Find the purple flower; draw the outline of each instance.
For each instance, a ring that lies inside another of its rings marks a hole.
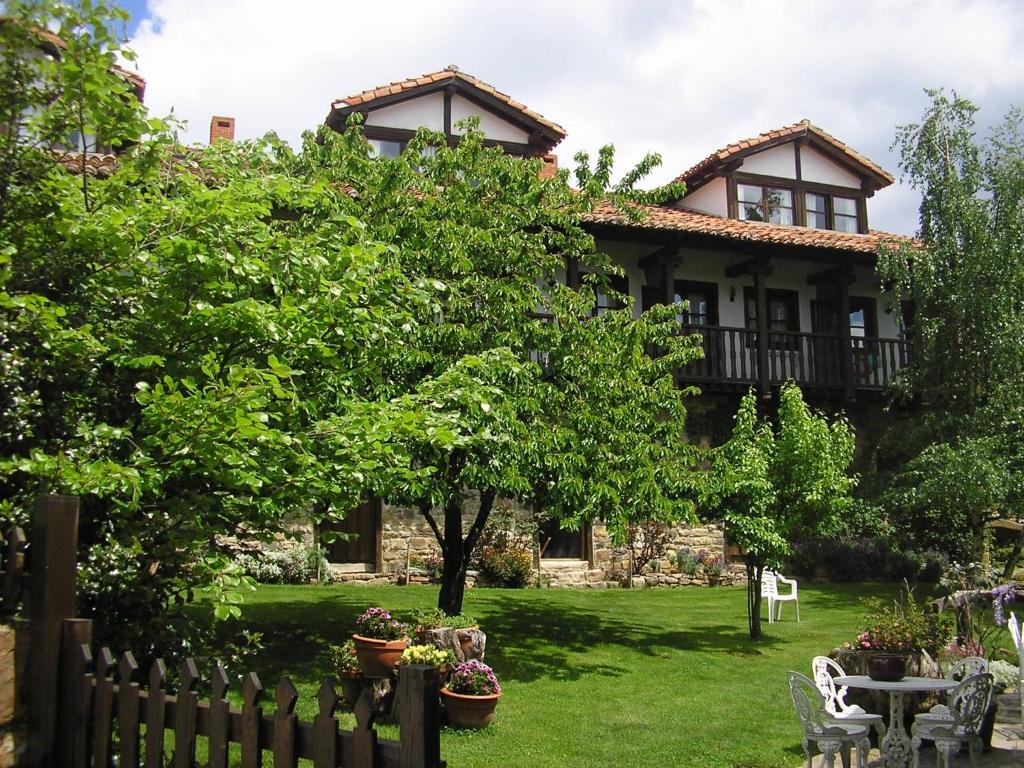
[[[451,675],[447,684],[448,689],[455,693],[480,696],[500,694],[501,688],[492,669],[484,663],[477,660],[471,660],[457,665]]]
[[[1007,625],[1007,620],[1005,614],[1005,607],[1015,601],[1016,592],[1014,584],[1006,584],[994,587],[991,591],[994,619],[996,626],[1002,627]]]

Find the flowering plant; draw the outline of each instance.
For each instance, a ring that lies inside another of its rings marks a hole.
[[[876,600],[868,601],[870,625],[858,635],[855,644],[844,643],[844,648],[853,648],[883,652],[906,653],[923,650],[934,656],[946,646],[953,634],[951,618],[926,607],[916,601],[908,586],[904,594],[889,607]]]
[[[457,665],[448,681],[447,688],[452,692],[465,695],[485,696],[499,694],[501,693],[501,688],[493,671],[489,666],[477,660],[471,660]]]
[[[355,645],[353,640],[349,640],[339,646],[335,646],[330,649],[331,663],[335,673],[341,676],[359,672],[360,670],[355,650]]]
[[[364,637],[382,640],[398,640],[407,637],[407,626],[401,622],[395,620],[387,610],[379,607],[371,607],[359,616],[356,623],[358,634]]]
[[[457,662],[452,650],[444,650],[428,645],[417,645],[405,648],[398,665],[423,664],[437,667],[452,666]]]
[[[993,674],[995,690],[1001,693],[1017,684],[1019,677],[1018,667],[1012,664],[1002,660],[994,660],[989,665],[989,673]]]

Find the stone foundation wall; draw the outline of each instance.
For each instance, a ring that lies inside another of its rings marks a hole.
[[[0,623],[0,768],[13,768],[27,763],[27,660],[29,644],[28,625],[15,619],[12,623]]]
[[[745,584],[745,572],[742,562],[728,556],[721,525],[681,526],[673,529],[664,555],[647,566],[640,584],[652,586],[719,585]],[[381,535],[381,567],[377,573],[353,572],[340,566],[331,567],[332,577],[338,581],[379,584],[404,582],[407,558],[414,566],[411,582],[425,582],[427,577],[417,574],[415,566],[440,555],[440,550],[430,526],[416,509],[384,503],[382,510]],[[605,588],[625,585],[629,559],[628,548],[615,546],[604,524],[596,523],[591,528],[591,558],[587,560],[541,560],[537,584],[554,587]],[[685,548],[695,553],[703,549],[715,556],[722,565],[720,578],[710,577],[702,571],[692,576],[679,573],[673,564],[676,554]],[[495,503],[495,513],[511,512],[514,518],[525,522],[531,519],[531,510],[503,498]],[[463,527],[467,531],[475,516],[478,501],[476,494],[466,496],[463,509]],[[471,572],[468,585],[475,583],[476,574]]]

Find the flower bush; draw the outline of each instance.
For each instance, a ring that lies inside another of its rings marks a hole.
[[[449,616],[439,609],[419,610],[413,613],[413,622],[417,629],[429,629],[448,628],[460,629],[478,626],[478,622],[474,617],[463,614]]]
[[[501,688],[493,671],[489,666],[477,660],[471,660],[457,665],[449,678],[447,688],[452,692],[464,695],[487,696],[501,693]]]
[[[382,640],[398,640],[407,637],[408,629],[407,625],[394,619],[388,611],[380,607],[371,607],[359,616],[356,623],[358,634],[364,637]]]
[[[359,672],[360,670],[355,650],[354,641],[349,640],[339,646],[333,646],[330,650],[331,667],[338,676],[344,676]]]
[[[993,680],[994,686],[997,692],[1002,692],[1011,688],[1017,685],[1019,680],[1019,674],[1018,667],[1012,664],[1002,660],[996,660],[989,663],[989,671],[993,676]]]
[[[529,582],[533,567],[533,553],[529,550],[512,547],[505,549],[488,546],[482,549],[479,558],[479,568],[481,572],[490,583],[505,587],[518,588],[526,586]]]
[[[398,665],[424,664],[436,667],[455,666],[456,660],[453,651],[446,649],[442,650],[430,645],[416,645],[405,648]]]
[[[869,624],[858,636],[855,644],[845,643],[843,649],[875,650],[881,652],[906,653],[923,650],[936,657],[949,643],[953,635],[952,618],[917,602],[908,586],[904,594],[890,606],[876,600],[867,600]]]
[[[680,572],[691,577],[696,575],[701,567],[695,554],[688,547],[682,547],[676,554],[674,558],[674,563]]]

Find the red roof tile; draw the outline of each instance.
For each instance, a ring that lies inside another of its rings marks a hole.
[[[680,182],[687,182],[702,172],[724,163],[734,156],[781,138],[813,135],[841,152],[863,167],[891,184],[894,180],[892,175],[870,160],[820,128],[805,120],[795,124],[765,132],[756,137],[741,140],[720,148],[680,175],[673,181]]]
[[[421,76],[394,82],[388,85],[374,88],[334,101],[331,108],[338,109],[360,106],[369,103],[378,98],[448,80],[460,80],[493,96],[532,120],[546,127],[561,139],[567,135],[563,128],[488,84],[455,68],[450,68],[439,71],[425,74]]]
[[[875,230],[867,234],[849,233],[795,226],[788,226],[729,219],[708,214],[656,205],[638,206],[647,215],[639,221],[631,221],[610,203],[602,202],[583,218],[587,223],[603,224],[638,230],[680,232],[708,235],[744,242],[779,244],[806,247],[825,248],[874,254],[883,241],[912,242],[911,238]]]

